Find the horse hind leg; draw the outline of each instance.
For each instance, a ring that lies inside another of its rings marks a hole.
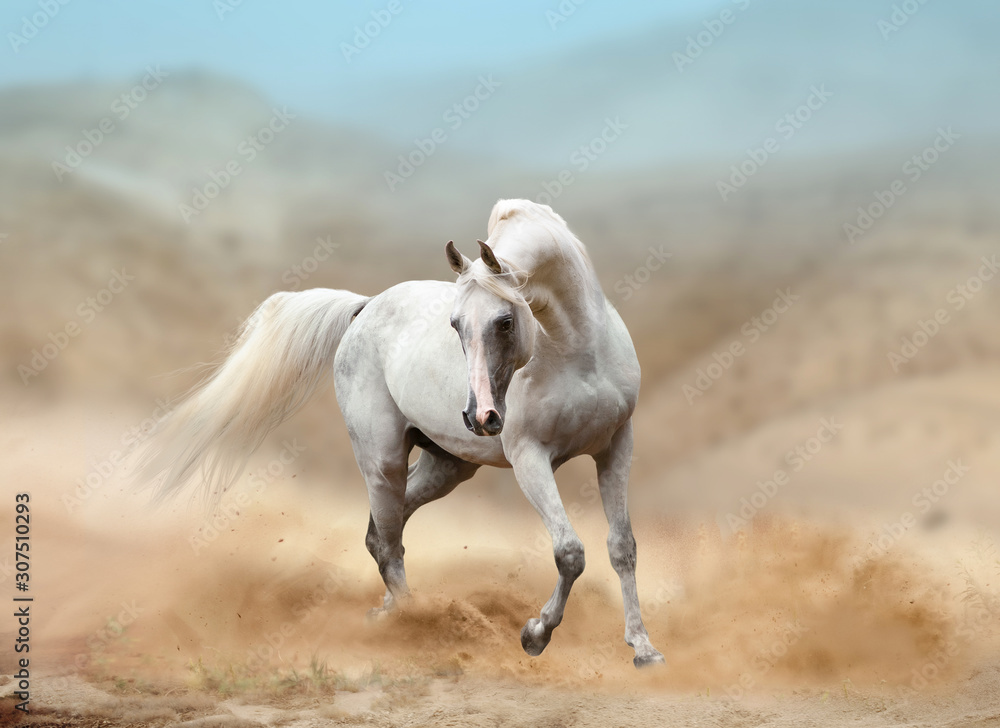
[[[476,473],[480,466],[456,457],[445,451],[432,443],[422,444],[423,449],[417,461],[411,466],[407,482],[404,509],[404,525],[420,507],[448,495],[460,484],[468,480]]]
[[[409,456],[413,444],[407,436],[407,423],[392,401],[384,385],[363,387],[353,380],[338,381],[338,396],[351,439],[357,465],[366,483],[369,498],[370,518],[366,544],[376,563],[387,590],[386,607],[405,597],[410,593],[406,581],[401,539]]]
[[[382,609],[391,609],[396,602],[408,596],[409,590],[407,585],[403,558],[404,550],[401,542],[406,482],[406,456],[404,451],[401,460],[397,457],[381,459],[363,470],[368,489],[370,508],[370,521],[366,544],[376,563],[387,590]]]
[[[390,570],[386,560],[393,551],[390,543],[385,540],[395,529],[386,528],[384,521],[381,532],[375,521],[376,499],[372,496],[372,487],[369,483],[370,516],[365,541],[366,547],[378,566],[386,588],[382,606],[370,609],[368,613],[369,618],[376,618],[392,611],[396,605],[396,595],[402,598],[409,593],[408,587],[405,580],[405,568],[401,562],[406,551],[401,542],[402,528],[402,522],[399,529],[398,558],[400,562],[398,568]],[[395,595],[393,585],[390,581],[391,576],[398,574],[402,572],[402,589],[396,584]]]
[[[478,469],[479,465],[456,458],[432,443],[422,443],[427,449],[422,450],[419,458],[408,470],[400,534],[406,523],[417,509],[452,492],[459,484],[471,478]],[[381,544],[375,523],[374,515],[370,515],[368,532],[366,538],[366,546],[378,563]],[[396,600],[388,583],[382,606],[369,611],[369,617],[379,617],[392,611],[396,605]]]

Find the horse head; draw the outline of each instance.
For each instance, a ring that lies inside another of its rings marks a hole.
[[[480,241],[480,259],[473,262],[458,251],[451,241],[446,246],[447,258],[453,270],[459,274],[454,308],[451,315],[451,324],[458,334],[467,360],[469,383],[469,395],[463,418],[467,428],[478,436],[495,436],[502,432],[506,411],[506,394],[514,373],[531,359],[534,345],[535,323],[531,310],[520,291],[526,282],[526,276],[497,257],[487,243]]]

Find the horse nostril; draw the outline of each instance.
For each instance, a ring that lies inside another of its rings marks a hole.
[[[475,430],[471,419],[468,411],[462,411],[463,420],[468,430],[474,432]]]
[[[503,422],[498,412],[491,410],[488,415],[487,419],[482,428],[488,433],[492,435],[499,434],[503,426]]]

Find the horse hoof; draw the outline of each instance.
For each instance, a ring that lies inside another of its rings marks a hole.
[[[541,619],[533,618],[526,623],[521,632],[521,643],[524,650],[529,656],[536,657],[542,653],[549,642],[551,638],[551,633],[546,634]]]
[[[634,666],[638,669],[648,668],[657,665],[664,665],[666,661],[663,655],[658,652],[652,652],[652,653],[641,655],[636,655],[633,660]]]
[[[385,621],[391,615],[391,610],[384,607],[376,607],[368,610],[366,614],[366,621],[371,624],[379,623]]]

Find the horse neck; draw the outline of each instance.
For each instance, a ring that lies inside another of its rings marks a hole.
[[[566,353],[574,353],[592,346],[595,337],[605,324],[605,298],[595,272],[588,259],[574,250],[562,250],[552,247],[537,249],[526,255],[511,251],[509,260],[529,276],[522,292],[531,305],[532,312],[542,332],[542,338],[536,345],[547,341],[555,350]]]

